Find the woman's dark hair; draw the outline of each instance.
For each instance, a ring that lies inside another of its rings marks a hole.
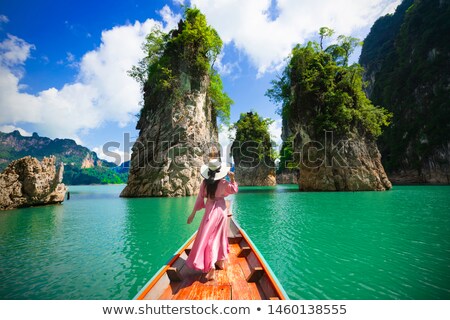
[[[218,184],[220,180],[214,180],[215,176],[216,173],[220,172],[220,168],[214,171],[210,170],[208,172],[208,179],[205,179],[206,187],[206,193],[208,198],[213,199],[215,198],[215,194],[217,189]]]
[[[208,179],[205,179],[206,185],[206,193],[208,198],[213,199],[215,198],[215,194],[217,189],[218,184],[220,180],[216,180],[211,182],[208,182]]]

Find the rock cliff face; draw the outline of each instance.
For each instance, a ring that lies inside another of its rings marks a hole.
[[[352,46],[344,35],[342,44],[322,50],[318,44],[310,43],[304,46],[299,45],[294,48],[289,63],[278,80],[272,81],[273,87],[266,93],[273,102],[282,104],[283,126],[289,126],[283,129],[284,141],[280,159],[280,171],[284,168],[299,168],[299,189],[305,191],[355,191],[386,190],[392,188],[381,163],[381,157],[375,142],[382,130],[389,122],[389,113],[384,109],[373,105],[363,92],[362,69],[358,64],[347,66],[348,56],[339,54]]]
[[[392,125],[385,130],[378,140],[378,144],[386,170],[394,183],[418,183],[449,184],[450,170],[450,98],[450,41],[442,41],[441,35],[450,34],[450,1],[441,1],[403,0],[396,10],[395,14],[382,17],[376,21],[364,42],[359,63],[367,70],[365,80],[369,80],[368,97],[377,105],[381,105],[393,113]]]
[[[68,187],[61,183],[63,176],[64,168],[62,164],[56,169],[54,156],[46,157],[40,162],[35,158],[29,156],[13,161],[0,175],[0,209],[5,210],[17,208],[49,204],[59,203],[63,202]]]
[[[261,160],[257,160],[250,162],[244,161],[247,157],[245,156],[246,152],[241,148],[232,147],[233,153],[233,157],[235,165],[235,171],[236,179],[241,186],[276,186],[276,181],[275,166],[273,161],[267,157]]]
[[[227,119],[232,101],[223,91],[223,85],[219,75],[212,66],[222,47],[222,41],[215,30],[207,24],[206,18],[197,8],[186,8],[183,20],[179,21],[177,29],[173,29],[167,35],[155,29],[147,37],[146,56],[139,66],[135,66],[132,73],[143,87],[144,103],[137,126],[140,131],[139,136],[132,148],[129,177],[127,186],[121,193],[121,197],[146,197],[150,196],[163,197],[188,196],[197,194],[202,180],[199,169],[213,150],[218,149],[218,132],[216,118]]]
[[[313,140],[308,133],[301,129],[296,137],[294,141],[296,150],[301,150],[299,184],[300,190],[307,191],[380,191],[389,190],[392,186],[387,176],[381,163],[381,156],[375,142],[368,138],[362,137],[356,134],[350,134],[338,142],[334,142],[331,136],[327,136],[321,142],[320,139]]]
[[[276,183],[279,184],[298,184],[299,171],[294,169],[286,169],[276,174]]]
[[[182,74],[183,99],[175,103],[169,101],[152,109],[150,113],[141,118],[138,124],[139,136],[134,145],[132,151],[128,184],[121,194],[122,197],[166,196],[170,197],[195,195],[198,191],[202,180],[199,171],[200,166],[206,162],[210,147],[216,144],[218,140],[218,133],[215,125],[216,121],[207,98],[207,90],[209,83],[209,78],[205,77],[199,82],[195,81],[187,74]]]
[[[277,182],[276,181],[275,169],[270,167],[265,164],[261,164],[257,166],[248,168],[236,166],[235,171],[236,179],[241,186],[275,186]]]

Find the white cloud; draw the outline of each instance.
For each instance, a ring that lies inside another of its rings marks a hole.
[[[191,4],[199,8],[206,16],[209,22],[218,32],[225,43],[232,44],[247,54],[253,64],[258,70],[258,75],[276,70],[283,65],[283,59],[287,57],[295,44],[302,43],[307,39],[316,36],[320,27],[327,26],[335,30],[337,34],[352,35],[364,28],[369,28],[379,16],[393,11],[400,0],[363,0],[350,2],[346,0],[277,0],[277,7],[279,15],[273,21],[269,15],[270,0],[219,0],[215,1],[201,0],[191,0]]]
[[[16,130],[18,130],[22,136],[32,136],[32,134],[21,128],[11,125],[4,125],[0,126],[0,131],[6,133],[10,133]]]
[[[397,7],[397,6],[401,4],[402,0],[396,0],[386,5],[386,6],[384,10],[381,14],[380,16],[383,16],[387,14],[391,14],[394,13]]]
[[[282,130],[282,120],[280,119],[278,119],[273,121],[273,123],[269,125],[269,131],[271,138],[277,145],[277,149],[281,146],[282,142],[281,136]]]
[[[222,124],[221,129],[219,132],[219,142],[221,146],[222,154],[222,161],[225,162],[231,162],[230,158],[230,154],[232,142],[233,141],[229,139],[230,134],[233,138],[235,135],[235,129],[231,130],[228,126]]]
[[[214,67],[218,72],[221,76],[226,76],[231,75],[233,74],[232,78],[238,77],[237,76],[237,74],[239,74],[241,69],[239,65],[238,61],[236,61],[232,63],[228,62],[229,63],[224,63],[222,62],[225,54],[223,52],[219,54],[219,55],[214,63]]]
[[[130,154],[116,147],[107,147],[105,151],[103,147],[105,146],[101,145],[93,148],[92,151],[96,152],[97,156],[101,159],[111,162],[116,163],[114,164],[119,165],[126,161],[129,161],[131,158]]]
[[[0,65],[8,67],[23,65],[30,54],[31,49],[35,49],[34,45],[28,43],[22,39],[8,33],[6,40],[5,38],[0,44]]]
[[[0,15],[0,24],[3,23],[7,23],[9,22],[9,18],[5,15]]]
[[[185,1],[183,0],[173,0],[173,4],[178,5],[185,5]]]
[[[117,27],[102,32],[101,45],[96,49],[85,54],[78,63],[78,74],[74,83],[67,83],[61,89],[51,88],[42,91],[34,95],[21,92],[21,85],[22,74],[14,71],[19,67],[30,57],[30,51],[34,46],[15,36],[9,35],[0,45],[0,125],[13,125],[19,122],[31,124],[41,136],[72,138],[79,142],[78,134],[98,127],[106,121],[116,122],[123,126],[132,121],[134,116],[140,109],[139,103],[141,99],[139,84],[133,79],[127,75],[127,71],[140,60],[143,54],[141,46],[152,27],[161,23],[149,19],[142,23],[137,22],[133,24]],[[68,55],[69,61],[72,56]]]
[[[180,14],[174,14],[171,10],[168,5],[165,5],[159,12],[159,13],[166,25],[165,26],[164,31],[167,32],[173,29],[177,28],[178,23],[182,18]]]

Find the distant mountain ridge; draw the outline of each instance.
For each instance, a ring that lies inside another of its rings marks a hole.
[[[72,139],[52,139],[45,137],[41,137],[35,132],[31,137],[23,136],[17,130],[10,133],[6,133],[0,132],[0,171],[4,170],[10,162],[28,155],[35,157],[41,160],[45,156],[55,155],[57,163],[63,162],[65,166],[65,170],[63,183],[70,185],[79,184],[98,184],[121,183],[126,183],[128,175],[126,163],[119,166],[111,162],[98,158],[96,153],[83,146],[79,145]]]

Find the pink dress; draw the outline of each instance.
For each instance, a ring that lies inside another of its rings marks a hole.
[[[206,185],[203,180],[194,208],[195,211],[205,208],[205,213],[200,224],[192,249],[186,261],[187,266],[193,269],[200,270],[207,273],[213,267],[216,261],[228,259],[228,236],[227,209],[224,197],[238,192],[238,186],[236,182],[232,183],[223,179],[219,181],[215,195],[215,199],[205,199],[206,195]]]

